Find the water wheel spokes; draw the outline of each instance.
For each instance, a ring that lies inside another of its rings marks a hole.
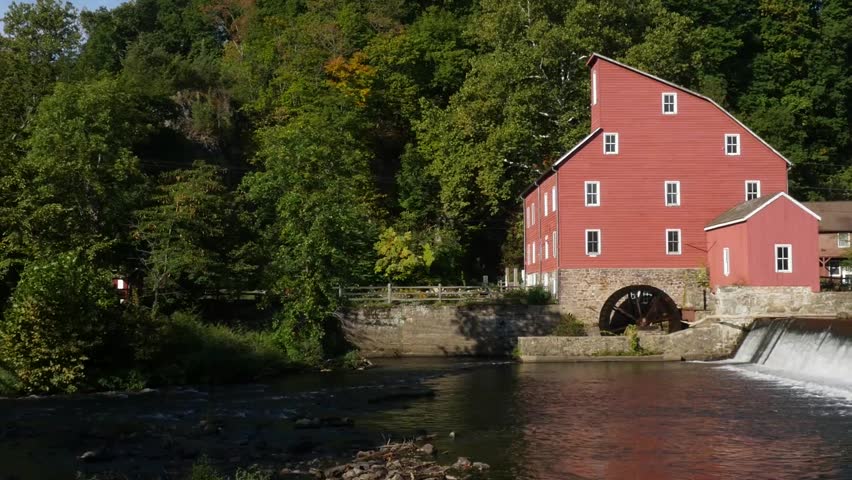
[[[602,330],[614,333],[621,333],[630,325],[636,325],[642,328],[648,328],[656,324],[668,322],[670,326],[680,323],[680,312],[674,301],[663,291],[654,287],[638,285],[620,289],[610,296],[604,304],[600,314],[599,325]]]

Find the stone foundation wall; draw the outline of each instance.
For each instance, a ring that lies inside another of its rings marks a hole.
[[[361,350],[362,354],[368,357],[397,356],[421,356],[510,355],[517,343],[517,336],[548,335],[560,320],[559,305],[536,306],[516,305],[468,305],[464,306],[403,304],[390,306],[361,307],[339,312],[341,322],[346,338]]]
[[[721,287],[711,295],[714,305],[715,315],[722,316],[789,316],[830,315],[849,316],[852,312],[852,292],[813,292],[807,287]]]
[[[654,334],[640,334],[640,344],[643,348],[674,359],[699,360],[713,360],[727,358],[733,355],[746,334],[746,330],[753,320],[748,318],[743,319],[709,322],[697,327],[666,335]],[[567,361],[581,357],[590,357],[615,352],[624,352],[629,349],[628,338],[624,336],[591,336],[589,337],[521,337],[518,342],[518,352],[522,361]]]
[[[703,308],[704,298],[704,289],[699,282],[703,269],[662,269],[563,269],[559,271],[559,302],[563,312],[571,313],[586,324],[596,327],[602,306],[611,295],[621,288],[633,285],[645,285],[652,286],[664,291],[681,307],[688,306]],[[684,295],[686,300],[684,306]]]

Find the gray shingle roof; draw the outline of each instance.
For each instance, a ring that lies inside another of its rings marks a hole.
[[[805,202],[804,205],[819,215],[823,219],[820,223],[819,231],[823,233],[852,232],[852,201],[831,201],[827,202]]]
[[[752,213],[766,204],[775,199],[777,195],[764,196],[741,203],[735,206],[729,210],[723,213],[707,224],[706,229],[716,226],[720,226],[724,224],[729,224],[744,220]]]

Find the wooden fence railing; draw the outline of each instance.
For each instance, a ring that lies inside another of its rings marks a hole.
[[[441,285],[433,286],[396,286],[389,284],[385,286],[361,286],[339,287],[339,296],[356,303],[379,302],[389,303],[398,302],[443,302],[483,300],[499,298],[512,290],[522,290],[527,287],[510,285],[488,286],[445,286]]]

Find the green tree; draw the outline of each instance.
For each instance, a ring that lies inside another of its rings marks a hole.
[[[119,262],[121,249],[126,254],[130,215],[135,208],[142,181],[137,160],[130,148],[134,139],[139,137],[146,127],[136,123],[134,104],[113,80],[106,79],[84,84],[58,84],[53,94],[41,103],[29,129],[30,136],[25,143],[28,152],[15,167],[12,187],[16,196],[13,215],[13,226],[3,232],[3,262],[6,267],[38,257],[44,257],[67,251],[82,251],[101,266]]]
[[[0,324],[0,359],[10,367],[28,392],[35,393],[75,392],[85,384],[93,355],[102,344],[118,301],[111,286],[109,273],[95,268],[82,256],[76,253],[65,253],[29,264],[23,273]]]
[[[152,205],[137,212],[133,235],[140,248],[141,263],[146,274],[145,278],[146,294],[151,297],[152,309],[155,316],[163,304],[174,305],[182,301],[194,302],[206,291],[223,286],[227,274],[228,245],[232,242],[230,234],[237,234],[238,230],[228,230],[234,223],[233,198],[223,184],[221,169],[202,163],[196,163],[192,169],[175,170],[163,174],[156,188]]]

